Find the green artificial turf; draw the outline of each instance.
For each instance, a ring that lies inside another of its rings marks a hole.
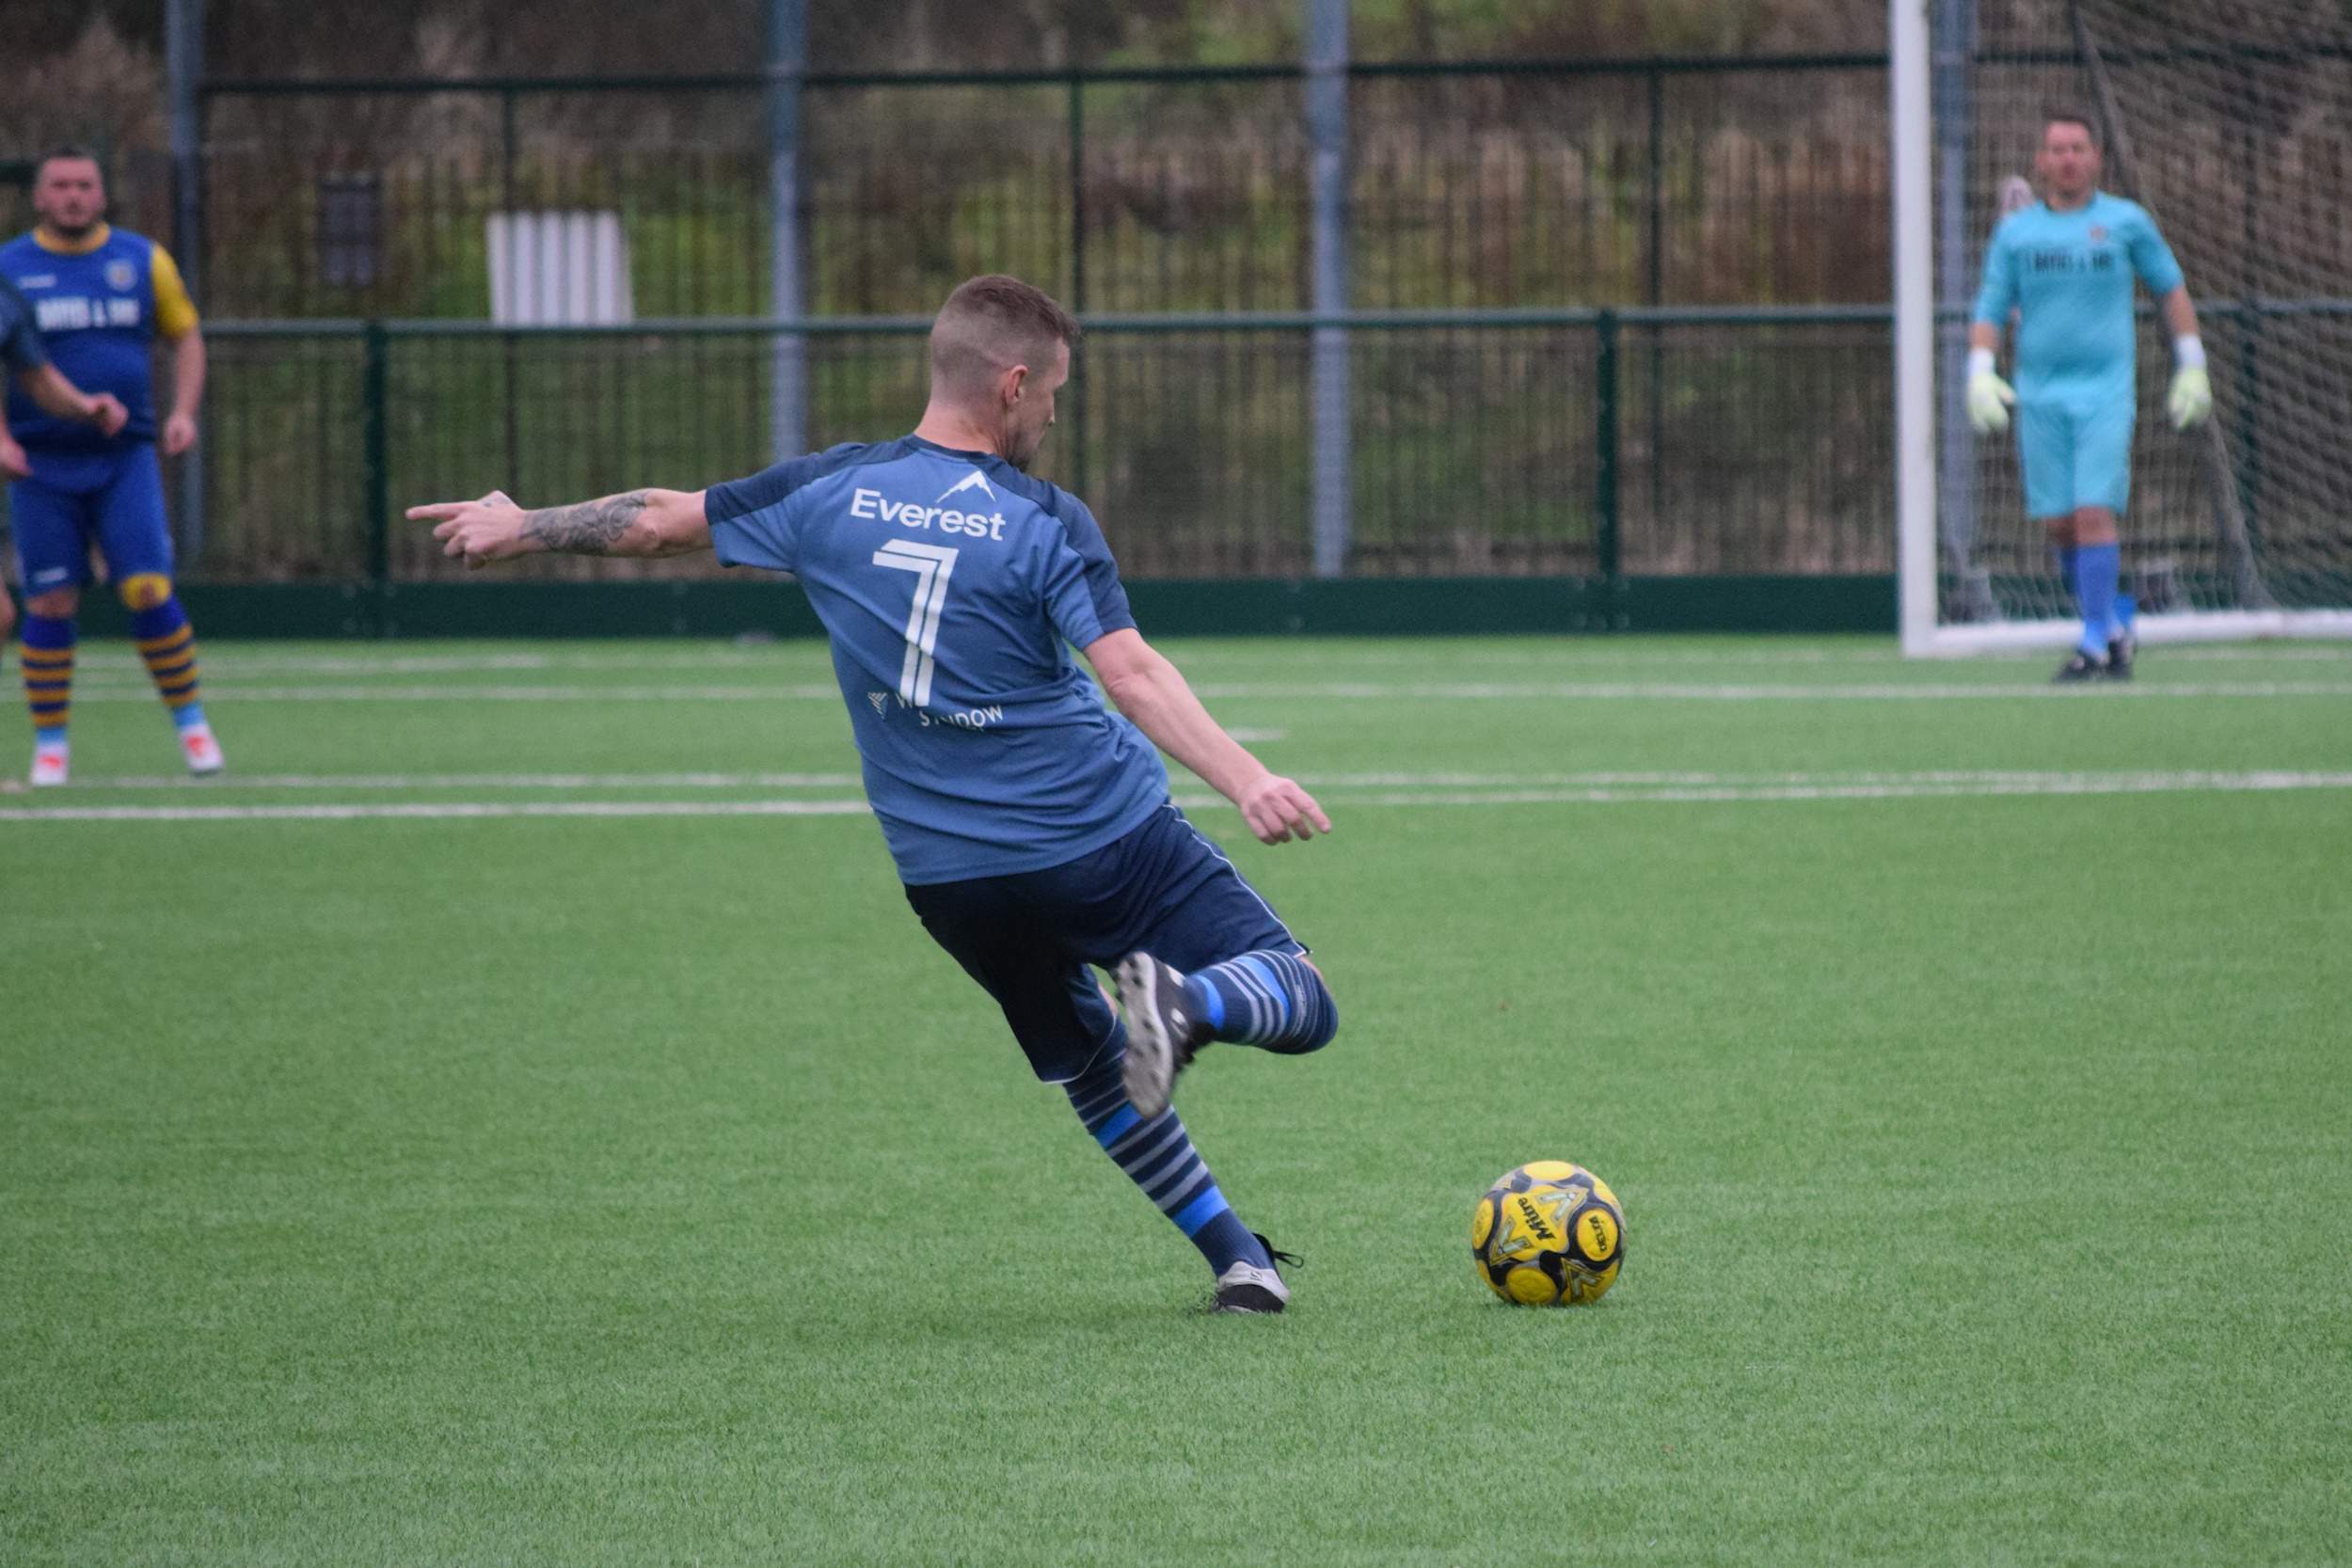
[[[1031,1077],[991,1005],[919,930],[865,816],[0,821],[0,1561],[30,1563],[2322,1562],[2352,1543],[2351,789],[2216,787],[2255,770],[2352,776],[2352,649],[2149,650],[2138,690],[2045,696],[2045,657],[1906,666],[1875,641],[1659,640],[1193,643],[1172,649],[1222,718],[1332,807],[1334,837],[1266,850],[1215,807],[1196,812],[1315,949],[1343,1008],[1340,1039],[1304,1060],[1216,1049],[1184,1080],[1178,1105],[1243,1217],[1306,1259],[1285,1318],[1207,1317],[1200,1262]],[[0,798],[24,809],[854,799],[854,756],[819,648],[642,644],[217,645],[206,664],[232,782],[190,788],[122,648],[85,658],[72,789]],[[1467,1260],[1470,1208],[1496,1174],[1530,1158],[1575,1158],[1609,1179],[1629,1213],[1626,1274],[1597,1308],[1539,1313],[1494,1303]],[[2058,773],[2146,775],[2134,793],[2049,793]],[[1856,798],[1762,798],[1793,774]],[[22,712],[0,721],[0,761],[21,764]]]

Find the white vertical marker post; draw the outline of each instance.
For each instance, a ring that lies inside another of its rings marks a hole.
[[[1932,185],[1929,0],[1889,0],[1891,122],[1893,131],[1896,457],[1899,626],[1902,650],[1907,657],[1925,657],[1937,651],[1936,460],[1935,440]]]

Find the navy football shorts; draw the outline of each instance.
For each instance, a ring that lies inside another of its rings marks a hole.
[[[90,577],[89,548],[95,542],[116,584],[141,574],[172,575],[174,563],[155,446],[144,442],[121,452],[56,452],[27,451],[34,475],[10,485],[9,495],[20,582],[26,595],[87,584]]]
[[[1115,1043],[1121,1028],[1089,966],[1107,967],[1141,949],[1187,973],[1254,951],[1308,952],[1230,861],[1170,802],[1125,836],[1086,856],[1041,871],[906,888],[907,897],[929,933],[997,1001],[1039,1079],[1057,1084],[1075,1078]]]

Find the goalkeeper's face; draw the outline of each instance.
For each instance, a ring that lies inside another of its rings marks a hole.
[[[2101,168],[2101,154],[2088,127],[2069,120],[2056,120],[2047,125],[2035,163],[2045,196],[2055,207],[2079,206],[2096,186]]]

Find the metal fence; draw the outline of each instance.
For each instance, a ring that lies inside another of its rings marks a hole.
[[[213,580],[422,580],[451,572],[398,507],[499,487],[541,503],[645,483],[695,486],[765,467],[785,426],[815,445],[902,434],[921,411],[923,319],[963,277],[1008,270],[1052,288],[1085,314],[1090,336],[1039,470],[1087,499],[1135,577],[1418,576],[1891,571],[1884,62],[1879,55],[1347,65],[1345,317],[1317,317],[1305,70],[1292,66],[961,75],[800,75],[795,223],[773,222],[767,74],[675,79],[215,82],[203,86],[202,217],[193,256],[215,354],[199,506],[182,514],[187,570]],[[490,325],[489,215],[584,207],[620,215],[639,320],[626,327],[517,331]],[[1317,553],[1317,459],[1334,430],[1316,417],[1315,325],[1349,327],[1339,428],[1349,508],[1344,554]],[[776,232],[794,234],[808,315],[781,334],[772,316]],[[777,344],[804,344],[805,418],[794,427],[777,410]],[[566,560],[528,563],[547,577],[603,578],[704,568]]]
[[[1346,148],[1353,305],[1377,309],[1639,304],[1873,302],[1885,298],[1888,218],[1883,56],[1849,55],[1350,63]],[[639,309],[644,315],[764,315],[770,310],[770,76],[750,72],[686,78],[215,81],[204,85],[203,272],[208,307],[219,317],[483,317],[489,304],[483,221],[491,211],[594,208],[619,212],[630,236]],[[1311,309],[1308,149],[1300,65],[1025,72],[799,75],[797,222],[811,313],[928,312],[962,277],[993,269],[1023,275],[1083,311]]]
[[[1716,572],[1834,573],[1891,571],[1887,317],[1884,307],[1634,308],[1486,312],[1360,312],[1349,317],[1355,371],[1355,575],[1405,577]],[[621,328],[503,331],[467,322],[315,322],[216,326],[210,436],[213,504],[194,576],[286,581],[420,581],[462,575],[400,509],[501,487],[532,503],[580,498],[644,483],[692,488],[765,467],[771,324],[683,319]],[[1084,388],[1041,452],[1036,472],[1081,490],[1097,511],[1125,572],[1139,578],[1295,577],[1309,573],[1310,315],[1095,317],[1089,325]],[[924,402],[923,318],[813,323],[806,335],[814,442],[883,437],[912,428]],[[678,574],[682,565],[564,558],[522,562],[524,574],[583,580]]]

